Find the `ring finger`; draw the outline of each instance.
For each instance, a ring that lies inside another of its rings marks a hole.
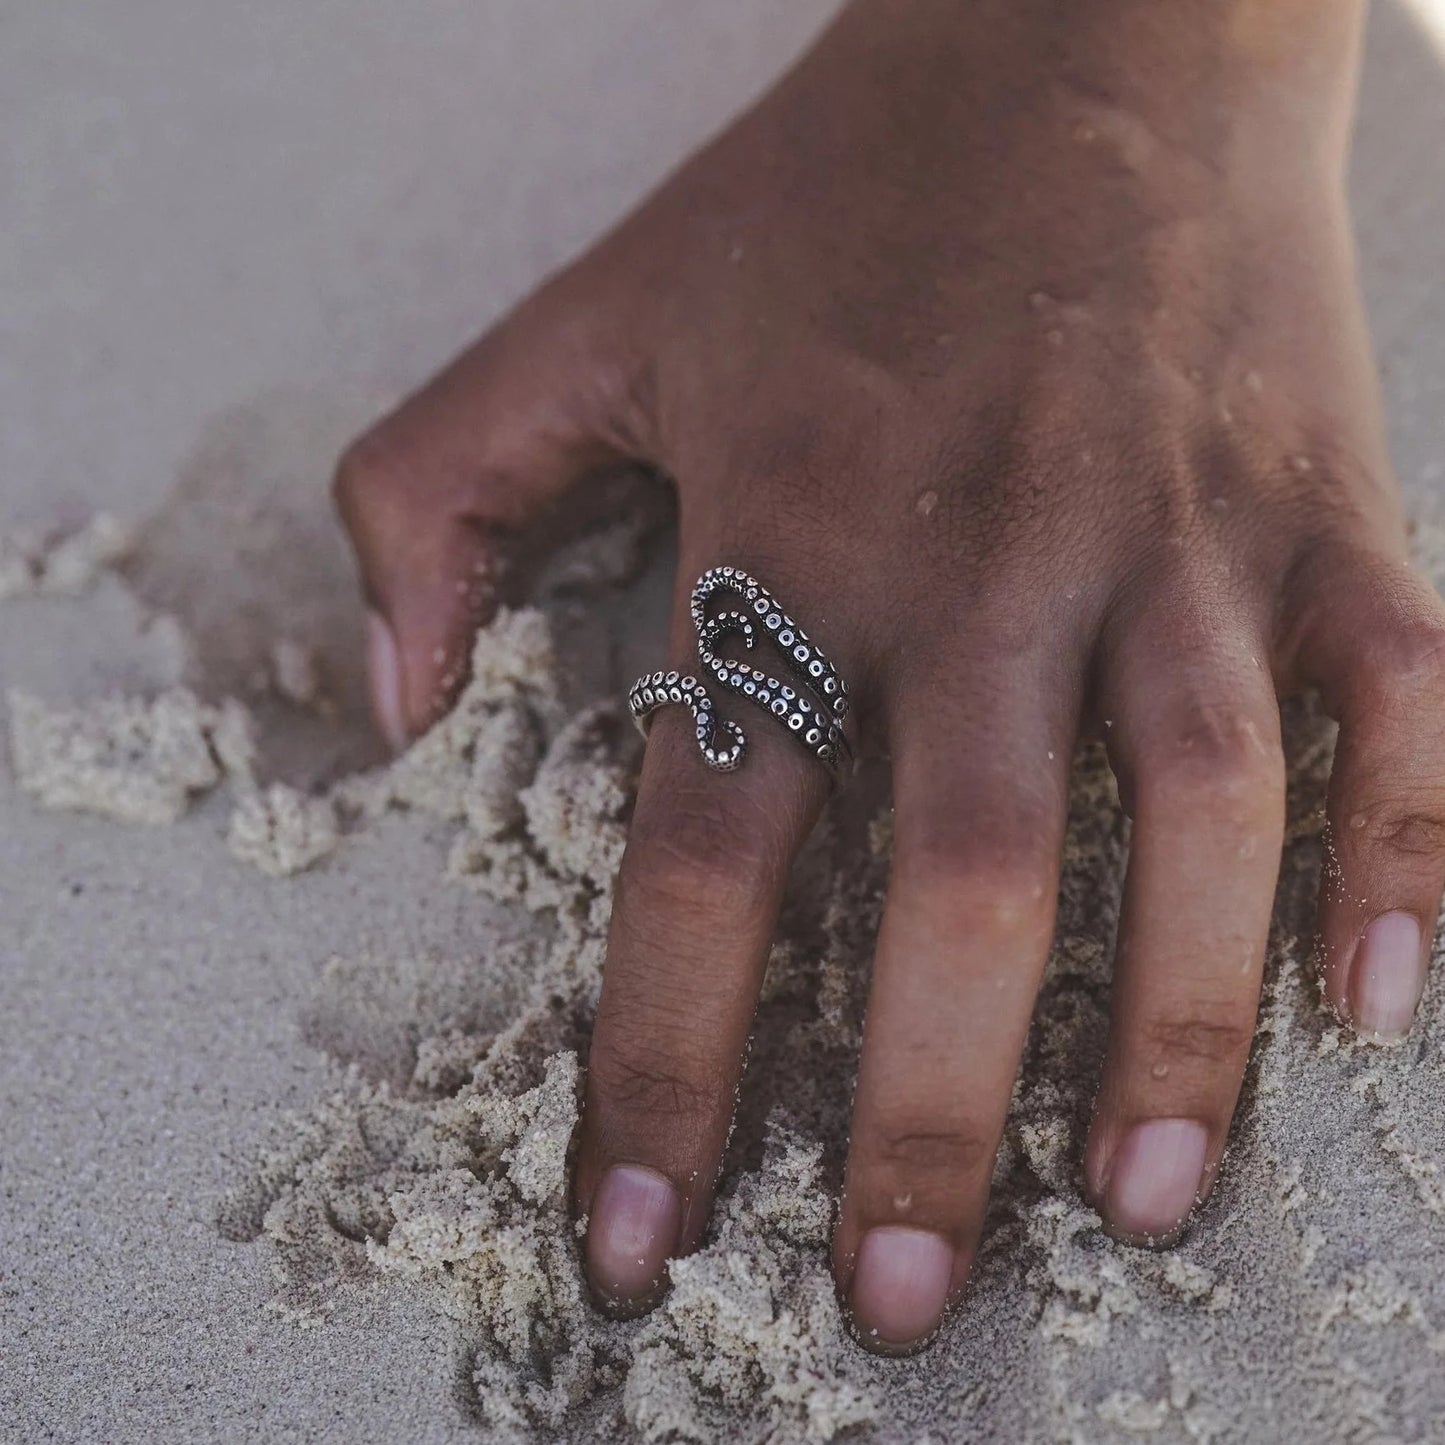
[[[1028,654],[1003,661],[997,651],[970,662],[950,657],[968,691],[937,682],[900,699],[892,729],[896,826],[887,904],[880,932],[856,1091],[846,1185],[834,1250],[836,1273],[864,1342],[888,1353],[925,1343],[965,1281],[982,1227],[993,1163],[1052,931],[1079,687],[1059,684],[1060,669]]]
[[[1264,651],[1247,622],[1186,626],[1178,607],[1156,609],[1170,623],[1142,622],[1105,647],[1101,702],[1113,721],[1110,753],[1135,820],[1114,974],[1111,1036],[1085,1160],[1086,1180],[1110,1228],[1122,1237],[1158,1244],[1175,1235],[1210,1184],[1222,1155],[1252,1041],[1284,825],[1284,769],[1278,709]]]

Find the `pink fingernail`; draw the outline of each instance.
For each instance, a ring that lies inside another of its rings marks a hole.
[[[662,1288],[666,1263],[676,1245],[682,1214],[682,1199],[669,1181],[649,1169],[621,1164],[606,1171],[593,1196],[587,1235],[587,1254],[592,1283],[607,1304],[621,1308],[648,1303]]]
[[[1160,1240],[1175,1231],[1193,1208],[1202,1184],[1209,1136],[1201,1122],[1185,1119],[1157,1119],[1138,1124],[1128,1131],[1116,1149],[1109,1175],[1103,1211],[1111,1225],[1125,1234]]]
[[[1419,922],[1411,915],[1399,910],[1376,917],[1362,934],[1352,964],[1348,988],[1351,1021],[1358,1033],[1383,1042],[1402,1038],[1409,1030],[1425,984],[1426,964]]]
[[[947,1301],[955,1255],[948,1241],[933,1232],[906,1226],[880,1226],[867,1232],[859,1249],[849,1296],[856,1325],[870,1341],[900,1349],[922,1341],[938,1327]]]
[[[383,737],[395,753],[406,749],[408,739],[403,717],[399,652],[391,628],[380,615],[373,611],[367,611],[369,677],[373,714]]]

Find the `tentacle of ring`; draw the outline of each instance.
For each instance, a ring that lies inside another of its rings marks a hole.
[[[673,671],[659,672],[637,679],[629,693],[628,702],[631,715],[645,733],[647,721],[655,710],[670,703],[687,705],[694,717],[698,747],[708,764],[719,772],[732,772],[741,762],[746,746],[746,737],[742,729],[732,722],[718,718],[706,689],[695,677]]]
[[[698,635],[700,669],[729,691],[766,711],[797,737],[802,745],[838,777],[852,756],[844,728],[849,706],[846,685],[822,651],[754,578],[738,567],[717,567],[704,573],[691,593],[691,617]],[[733,771],[743,759],[747,740],[740,726],[717,717],[706,687],[698,678],[673,671],[640,677],[629,692],[629,710],[644,733],[655,709],[670,704],[686,704],[693,713],[698,747],[708,765],[720,771]],[[720,647],[728,638],[740,638],[745,650],[752,650],[761,636],[772,637],[796,686],[744,662],[723,656]],[[747,610],[725,610],[709,615],[709,602],[720,593],[738,597]]]

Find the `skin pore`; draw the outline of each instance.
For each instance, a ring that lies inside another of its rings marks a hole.
[[[1285,809],[1278,697],[1313,687],[1342,726],[1328,805],[1330,863],[1319,902],[1319,963],[1327,1001],[1367,1037],[1402,1037],[1418,1002],[1445,874],[1445,609],[1410,567],[1360,300],[1343,189],[1362,16],[1356,0],[854,0],[789,76],[622,223],[346,452],[336,494],[364,570],[378,722],[398,747],[440,715],[460,682],[472,633],[498,605],[493,582],[519,535],[606,463],[638,460],[674,479],[681,523],[670,667],[688,670],[697,654],[687,595],[701,571],[724,562],[746,568],[810,631],[850,683],[861,750],[892,755],[895,820],[889,895],[876,951],[833,1263],[863,1343],[896,1352],[926,1341],[963,1289],[982,1226],[993,1159],[1052,933],[1070,760],[1081,733],[1104,735],[1133,827],[1106,1064],[1082,1161],[1085,1186],[1117,1236],[1156,1244],[1173,1239],[1217,1173],[1253,1034]],[[694,1249],[705,1229],[748,1033],[789,865],[827,798],[827,774],[775,728],[754,725],[745,766],[723,777],[700,762],[686,709],[667,708],[652,727],[616,899],[589,1070],[576,1182],[592,1288],[604,1307],[631,1313],[657,1302],[671,1256]]]

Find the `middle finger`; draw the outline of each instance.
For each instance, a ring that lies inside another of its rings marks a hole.
[[[968,692],[936,682],[898,700],[893,727],[895,844],[863,1041],[844,1199],[834,1250],[836,1271],[864,1341],[891,1353],[926,1342],[965,1280],[981,1230],[994,1158],[1053,929],[1070,763],[1079,703],[1079,686],[1060,682],[1059,669],[1036,656],[1008,657],[996,651],[975,667],[950,659]]]

